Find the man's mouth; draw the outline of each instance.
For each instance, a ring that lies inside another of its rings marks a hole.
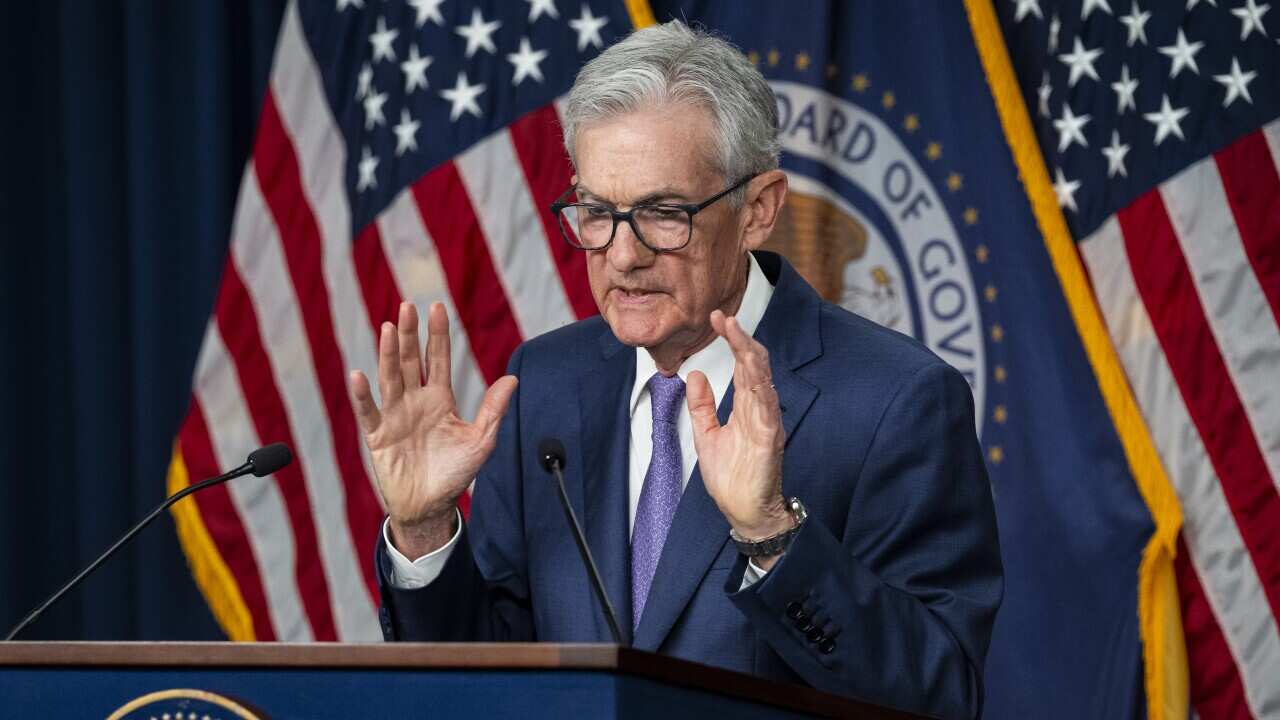
[[[640,288],[635,288],[615,287],[614,292],[616,299],[621,303],[625,305],[644,304],[650,301],[660,294],[659,292]]]

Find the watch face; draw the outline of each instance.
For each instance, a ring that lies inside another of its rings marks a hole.
[[[792,497],[787,501],[787,506],[795,521],[794,526],[774,536],[757,541],[750,541],[742,538],[734,530],[730,529],[730,536],[742,555],[753,558],[778,555],[787,549],[807,517],[807,510],[801,501],[796,497]]]

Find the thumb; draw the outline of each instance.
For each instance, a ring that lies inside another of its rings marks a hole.
[[[708,380],[701,371],[694,371],[689,374],[686,386],[686,399],[691,418],[695,442],[695,446],[700,445],[706,436],[721,427],[717,415],[714,396]]]
[[[348,383],[354,403],[354,410],[362,430],[366,435],[374,433],[381,423],[381,415],[373,398],[370,382],[363,372],[357,370],[351,372],[348,379]]]
[[[475,423],[482,431],[486,439],[492,438],[496,433],[502,418],[505,414],[518,383],[517,377],[508,374],[497,380],[489,387],[484,396],[476,417]]]

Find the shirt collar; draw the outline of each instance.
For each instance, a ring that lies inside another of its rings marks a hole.
[[[734,364],[734,356],[727,342],[718,336],[714,341],[685,360],[677,370],[677,375],[687,383],[689,373],[695,370],[701,371],[708,377],[717,407],[731,381]],[[743,329],[749,336],[754,334],[766,311],[774,290],[753,255],[748,252],[749,266],[747,285],[736,318]],[[646,348],[636,347],[636,374],[629,407],[630,414],[634,416],[638,402],[647,388],[648,381],[657,370],[656,364]]]

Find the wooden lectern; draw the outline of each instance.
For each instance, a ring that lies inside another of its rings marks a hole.
[[[517,720],[587,718],[709,718],[716,720],[817,717],[896,719],[916,717],[801,687],[768,682],[733,672],[612,645],[496,644],[310,644],[14,642],[0,645],[0,716],[44,719],[87,718],[181,720],[375,718],[511,718]]]

